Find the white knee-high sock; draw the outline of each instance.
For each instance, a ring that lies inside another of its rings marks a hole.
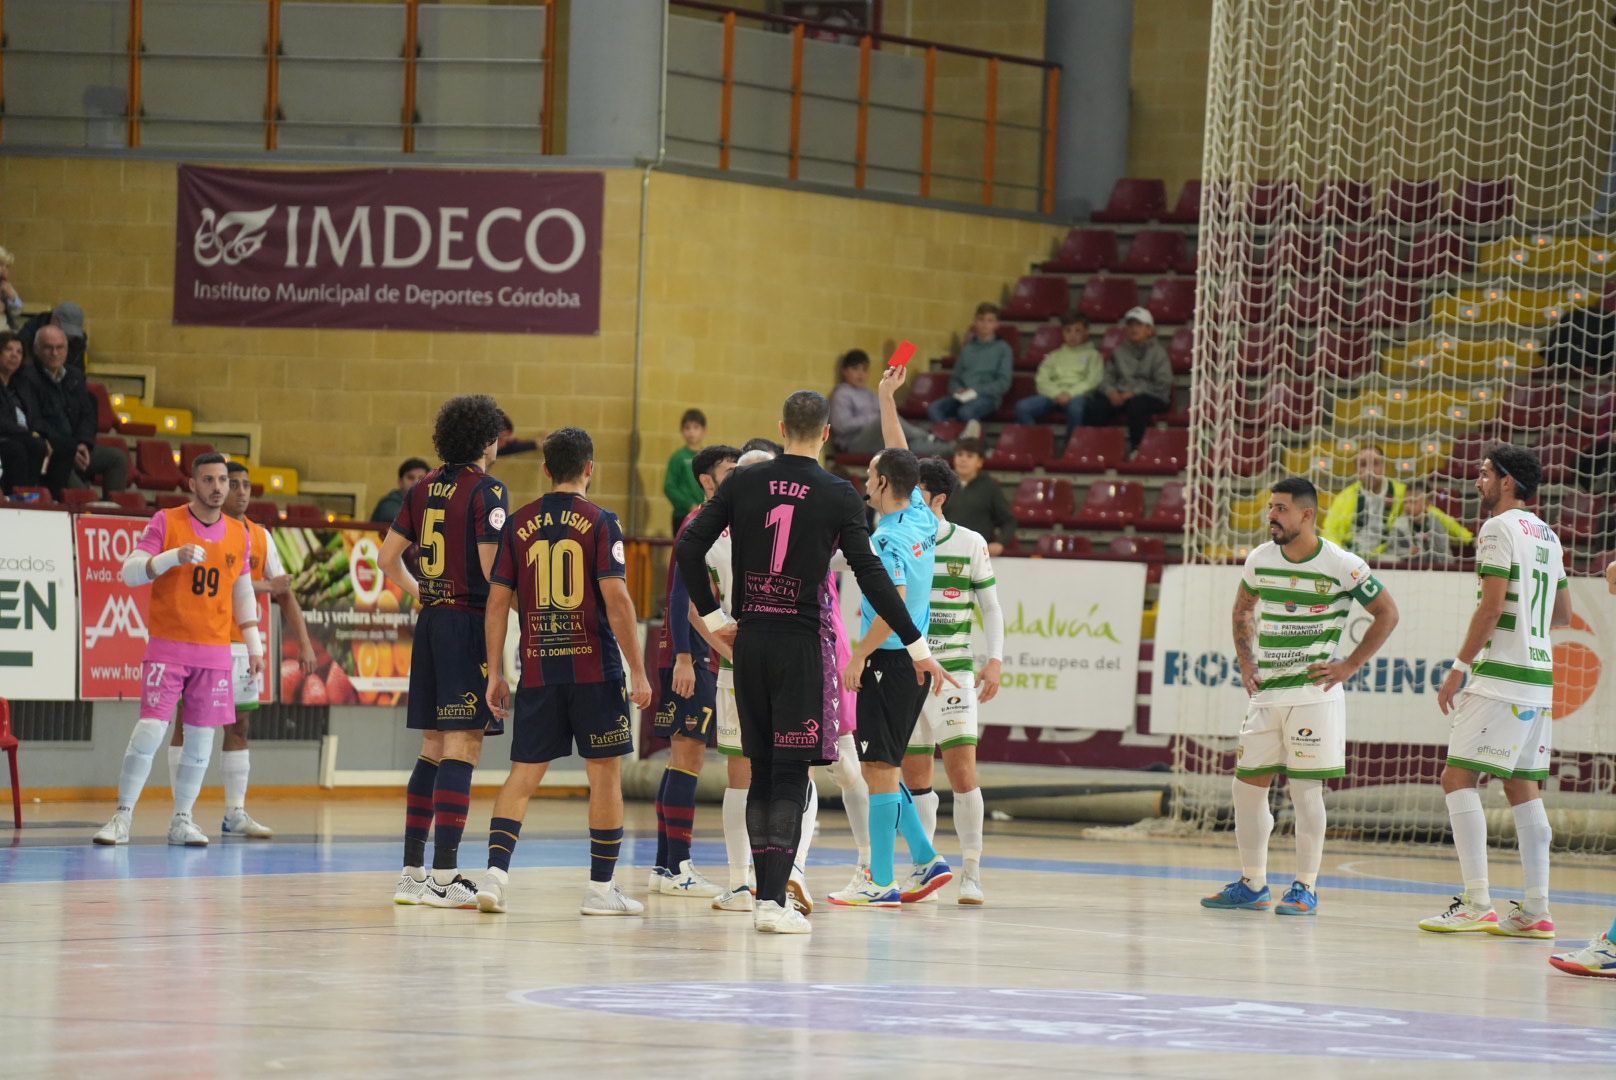
[[[221,751],[220,757],[222,778],[225,794],[225,807],[227,811],[244,808],[245,796],[247,791],[250,772],[249,749],[243,749],[235,751]]]
[[[200,791],[212,750],[215,728],[187,724],[182,759],[178,770],[174,792],[174,808],[176,815],[190,815]]]
[[[869,791],[862,775],[854,734],[840,736],[838,743],[839,759],[836,765],[836,776],[858,854],[859,865],[868,866],[871,856],[869,821]]]
[[[802,820],[800,836],[795,861],[795,868],[800,871],[805,871],[807,864],[807,858],[817,825],[818,797],[817,786],[810,775],[808,786],[808,795]]]
[[[750,861],[750,845],[746,817],[748,789],[726,787],[723,798],[722,813],[724,839],[729,867],[729,884],[731,888],[738,888],[747,884],[747,872]]]
[[[1251,888],[1259,891],[1267,885],[1266,877],[1268,844],[1275,821],[1269,809],[1268,788],[1255,786],[1236,779],[1233,785],[1237,847],[1239,852],[1243,876]]]
[[[183,751],[181,746],[174,745],[170,743],[167,748],[167,756],[171,791],[175,785]]]
[[[915,795],[914,800],[916,811],[925,830],[928,841],[934,842],[940,797],[935,790],[929,790],[923,794]]]
[[[985,811],[984,799],[980,787],[967,792],[954,792],[952,814],[961,849],[963,859],[966,863],[979,862],[982,855]]]
[[[1539,798],[1513,807],[1518,837],[1518,846],[1523,868],[1525,887],[1525,909],[1531,914],[1546,914],[1549,884],[1549,861],[1552,832],[1543,801]]]
[[[1476,907],[1491,907],[1488,877],[1487,826],[1479,792],[1476,788],[1464,788],[1445,795],[1454,837],[1454,842],[1468,901]]]
[[[122,766],[119,785],[118,810],[125,813],[132,812],[148,779],[155,755],[168,732],[168,722],[152,719],[142,719],[137,722],[131,735]]]
[[[1318,780],[1298,779],[1289,779],[1289,789],[1293,805],[1295,820],[1296,866],[1295,879],[1310,889],[1316,888],[1327,824],[1323,782]]]

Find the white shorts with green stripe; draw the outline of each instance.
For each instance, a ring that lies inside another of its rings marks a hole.
[[[976,746],[980,740],[974,673],[966,670],[951,673],[962,685],[958,688],[945,685],[939,695],[928,694],[914,732],[908,742],[907,752],[929,754],[939,745],[945,750],[964,745]]]
[[[1238,741],[1236,775],[1242,777],[1277,774],[1299,779],[1327,779],[1345,776],[1345,697],[1339,695],[1327,701],[1292,705],[1250,705]]]
[[[1467,690],[1461,694],[1452,715],[1447,764],[1504,778],[1545,781],[1548,776],[1551,748],[1552,716],[1550,707],[1520,705]]]
[[[718,673],[716,683],[717,748],[721,754],[728,756],[742,756],[740,724],[734,687],[734,673],[732,668],[721,667]]]

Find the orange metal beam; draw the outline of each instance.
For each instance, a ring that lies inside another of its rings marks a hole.
[[[799,177],[801,121],[803,97],[803,65],[805,28],[800,24],[792,29],[792,49],[791,100],[789,134],[790,142],[788,176],[794,180]]]
[[[402,125],[403,129],[403,153],[413,153],[415,149],[415,130],[417,79],[417,56],[419,36],[418,0],[405,0],[404,80]]]
[[[278,130],[281,26],[281,0],[268,0],[268,26],[266,48],[266,69],[267,73],[265,131],[265,149],[272,151],[278,149]]]
[[[1046,88],[1042,209],[1044,214],[1053,214],[1055,205],[1056,155],[1059,124],[1059,96],[1061,69],[1056,67],[1046,69]]]
[[[557,21],[555,0],[550,0],[545,5],[545,39],[543,49],[544,77],[541,122],[541,152],[546,155],[554,154],[554,137],[555,70],[557,53],[556,38],[556,27]]]
[[[921,197],[930,197],[931,191],[935,89],[937,50],[934,46],[927,48],[925,58],[921,139],[920,191]]]
[[[724,16],[723,23],[724,30],[722,56],[722,76],[719,151],[719,168],[727,171],[730,166],[730,153],[734,66],[734,43],[736,19],[735,12],[731,11]]]
[[[984,153],[982,203],[990,207],[993,202],[995,162],[996,154],[998,77],[999,63],[997,57],[988,60],[986,87]]]
[[[867,161],[868,125],[870,95],[871,65],[873,39],[868,33],[860,38],[860,59],[858,93],[855,175],[855,187],[861,189],[865,188]]]
[[[130,0],[128,50],[127,146],[131,148],[139,148],[141,141],[140,119],[142,104],[141,58],[143,10],[142,0]]]

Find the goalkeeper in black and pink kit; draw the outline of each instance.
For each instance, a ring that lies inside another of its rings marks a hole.
[[[840,547],[872,607],[895,631],[912,658],[918,683],[930,675],[934,693],[946,678],[871,545],[865,521],[865,505],[850,483],[823,470],[817,462],[828,434],[828,401],[817,392],[802,390],[786,399],[781,426],[786,452],[774,460],[735,470],[682,533],[676,547],[679,566],[693,603],[711,632],[733,638],[735,687],[744,753],[753,763],[746,815],[758,885],[755,926],[761,932],[809,933],[809,922],[786,903],[786,885],[795,857],[807,795],[809,766],[833,762],[838,731],[826,730],[825,705],[820,596],[833,549]],[[730,626],[713,595],[703,557],[725,528],[731,531],[735,625]]]

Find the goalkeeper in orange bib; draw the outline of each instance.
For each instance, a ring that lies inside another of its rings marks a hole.
[[[248,653],[248,678],[257,679],[264,669],[264,645],[250,573],[251,541],[245,525],[223,513],[229,480],[225,457],[217,453],[199,456],[192,466],[190,503],[155,514],[121,571],[122,580],[133,588],[150,584],[149,637],[142,668],[140,716],[123,759],[116,814],[93,838],[96,844],[113,845],[128,843],[131,816],[170,724],[183,701],[186,728],[183,752],[173,787],[174,813],[167,835],[171,845],[206,846],[208,839],[191,819],[212,749],[215,730],[235,722],[231,645],[232,628],[237,626]]]

